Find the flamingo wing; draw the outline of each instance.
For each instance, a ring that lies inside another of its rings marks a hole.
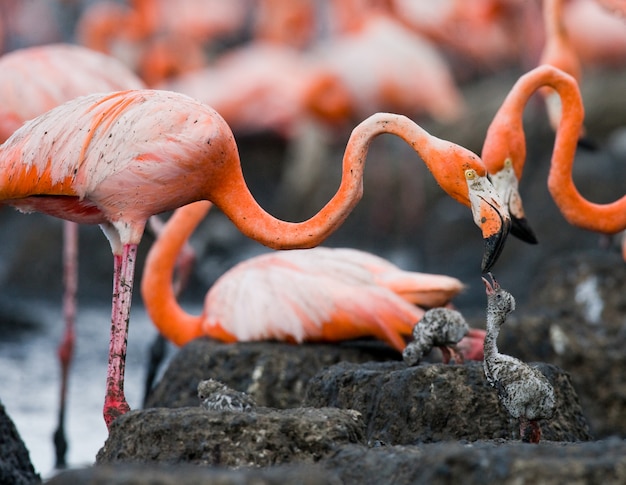
[[[361,267],[329,258],[302,258],[297,250],[266,255],[242,263],[231,270],[218,280],[207,295],[205,322],[205,327],[220,326],[239,341],[269,339],[290,340],[297,342],[308,341],[334,341],[368,336],[372,336],[388,342],[400,350],[404,347],[403,335],[410,335],[413,325],[423,316],[423,310],[409,303],[389,289],[375,283],[370,273]]]

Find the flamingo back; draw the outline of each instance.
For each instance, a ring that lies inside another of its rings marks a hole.
[[[230,162],[239,170],[239,160],[232,133],[222,118],[211,108],[181,94],[154,90],[131,90],[106,94],[94,94],[74,99],[26,123],[0,147],[0,199],[25,211],[36,210],[56,216],[60,215],[40,199],[53,198],[68,198],[71,202],[60,202],[65,206],[75,203],[89,210],[89,218],[80,212],[62,216],[76,222],[99,223],[120,221],[130,226],[140,223],[141,229],[150,216],[208,197],[211,188],[223,183],[224,166]],[[136,243],[141,234],[133,234]]]
[[[312,250],[297,250],[269,253],[241,263],[222,276],[213,286],[207,295],[205,303],[204,327],[208,336],[222,329],[239,341],[271,339],[296,341],[333,341],[370,336],[386,341],[400,350],[405,347],[403,337],[410,335],[414,324],[421,319],[425,310],[412,304],[392,289],[379,282],[380,274],[390,274],[393,270],[411,283],[410,277],[413,273],[404,271],[383,259],[360,251],[345,249],[316,248]],[[417,273],[416,280],[424,287],[425,275]]]

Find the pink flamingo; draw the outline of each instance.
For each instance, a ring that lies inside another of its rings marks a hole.
[[[273,248],[304,248],[316,246],[341,225],[361,197],[364,164],[371,140],[382,133],[391,133],[407,141],[424,160],[443,189],[452,197],[470,208],[486,242],[482,266],[485,271],[493,265],[501,251],[511,221],[486,175],[486,169],[478,156],[459,146],[434,137],[404,116],[382,113],[373,115],[354,129],[345,152],[341,183],[337,192],[315,216],[301,223],[284,222],[268,214],[255,201],[244,180],[236,144],[230,128],[213,109],[179,93],[154,90],[132,90],[108,94],[97,94],[78,98],[26,123],[0,147],[0,200],[24,212],[37,211],[81,223],[99,224],[111,244],[114,260],[111,337],[104,412],[105,422],[109,427],[115,418],[129,410],[123,388],[126,347],[137,247],[149,217],[198,200],[211,200],[247,236]]]
[[[109,92],[124,89],[138,89],[144,87],[143,82],[118,60],[87,48],[66,44],[53,44],[17,50],[0,57],[0,143],[4,142],[23,123],[75,97],[96,92]],[[54,435],[57,468],[66,467],[67,442],[64,427],[69,368],[73,357],[75,338],[76,295],[78,280],[78,226],[73,222],[64,220],[64,250],[63,255],[64,277],[63,314],[65,322],[65,329],[58,351],[61,368],[61,383],[58,425]]]
[[[523,112],[531,96],[542,87],[548,87],[560,96],[559,103],[563,105],[566,119],[562,119],[557,128],[554,151],[552,157],[552,166],[558,165],[564,157],[574,157],[579,133],[574,133],[576,129],[580,130],[580,126],[572,128],[571,118],[578,111],[583,109],[577,82],[566,73],[550,65],[542,65],[530,71],[519,78],[501,105],[488,129],[482,151],[482,158],[490,174],[491,179],[503,200],[507,204],[512,221],[511,233],[530,243],[537,243],[536,237],[527,222],[519,190],[519,182],[522,176],[526,157],[526,143],[523,124]]]
[[[516,220],[524,219],[524,213],[518,187],[525,161],[526,149],[522,117],[527,101],[541,86],[548,85],[559,94],[563,111],[557,130],[548,179],[548,188],[554,201],[567,221],[574,226],[604,234],[613,234],[626,230],[626,196],[607,204],[599,204],[588,201],[579,193],[574,184],[572,176],[572,169],[584,117],[584,109],[578,85],[573,77],[549,65],[542,65],[522,76],[514,85],[490,125],[482,152],[483,160],[491,175],[494,185],[509,208],[512,219],[512,231],[515,235]],[[626,260],[626,249],[623,245],[622,250]]]
[[[176,302],[176,289],[172,283],[175,264],[184,244],[212,206],[209,201],[200,201],[178,209],[168,221],[148,254],[142,279],[141,290],[146,310],[161,334],[179,346],[203,335],[227,342],[275,339],[300,343],[304,341],[333,341],[370,336],[384,340],[399,351],[405,347],[404,336],[410,335],[414,325],[425,313],[417,306],[443,306],[464,288],[456,278],[404,271],[384,259],[369,253],[352,249],[335,249],[320,247],[310,249],[274,252],[255,257],[238,264],[222,275],[207,292],[203,314],[196,316],[187,314]]]
[[[387,1],[375,3],[372,7],[362,0],[332,1],[333,17],[337,22],[337,32],[327,40],[321,42],[311,51],[320,58],[322,63],[340,78],[351,93],[355,101],[354,114],[358,118],[382,110],[390,110],[412,115],[427,115],[441,122],[451,122],[459,119],[465,108],[465,102],[453,78],[450,68],[436,47],[429,41],[405,27],[393,17]]]
[[[76,26],[76,36],[79,42],[88,47],[118,58],[140,75],[147,84],[152,86],[171,77],[206,66],[209,43],[222,36],[233,36],[244,26],[246,14],[245,2],[238,0],[226,2],[218,0],[183,0],[176,2],[157,0],[131,0],[128,5],[110,1],[96,2],[84,11]]]
[[[411,0],[391,0],[393,13],[397,19],[418,33],[426,37],[453,57],[456,74],[466,77],[478,74],[496,72],[508,66],[537,62],[534,57],[540,48],[543,41],[540,23],[541,7],[539,2],[524,2],[505,0],[440,0],[436,2],[418,2]]]
[[[233,49],[218,58],[211,66],[174,77],[157,85],[159,89],[177,91],[197,99],[211,106],[222,115],[236,133],[254,133],[270,131],[292,139],[304,121],[312,119],[330,124],[345,121],[352,112],[352,96],[339,77],[311,56],[287,45],[260,40]]]

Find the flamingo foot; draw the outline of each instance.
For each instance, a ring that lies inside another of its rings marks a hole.
[[[113,398],[110,394],[107,394],[103,410],[104,419],[107,427],[110,431],[111,423],[120,416],[130,411],[130,407],[123,396],[123,394],[121,399],[117,398]]]
[[[55,431],[53,435],[53,440],[55,451],[55,468],[60,470],[67,468],[66,453],[67,455],[68,443],[65,434],[63,425],[61,419],[59,425]]]

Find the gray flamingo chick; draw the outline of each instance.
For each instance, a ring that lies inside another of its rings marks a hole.
[[[555,409],[555,395],[553,387],[545,376],[537,369],[515,358],[498,352],[497,345],[497,339],[501,326],[506,320],[508,314],[515,309],[515,298],[500,286],[490,272],[491,283],[483,277],[488,299],[486,333],[484,344],[484,370],[487,380],[492,387],[496,388],[499,399],[502,404],[512,416],[519,419],[520,425],[520,436],[523,442],[538,443],[541,439],[541,430],[538,423],[539,419],[548,419],[552,417]]]
[[[245,412],[251,411],[256,407],[256,403],[248,394],[232,389],[221,382],[213,379],[208,379],[200,382],[197,387],[200,404],[204,409],[211,410],[225,410]]]
[[[403,352],[403,359],[409,365],[415,365],[435,347],[439,347],[443,355],[443,362],[448,364],[453,356],[457,364],[463,363],[464,359],[462,354],[457,350],[456,345],[470,330],[468,323],[458,311],[447,308],[439,307],[427,311],[413,329],[413,341],[409,342]]]

